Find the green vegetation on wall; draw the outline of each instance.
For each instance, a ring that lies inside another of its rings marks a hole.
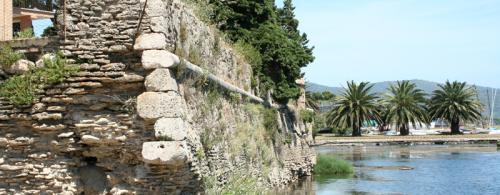
[[[22,53],[14,51],[10,46],[3,46],[0,50],[0,64],[1,68],[6,69],[10,68],[11,64],[12,65],[19,60],[24,58],[24,56]]]
[[[312,53],[313,49],[308,44],[307,36],[298,30],[298,21],[295,17],[294,12],[294,8],[291,0],[285,0],[283,8],[278,8],[273,0],[250,1],[250,0],[227,1],[223,0],[209,0],[208,2],[201,0],[184,0],[189,3],[195,3],[204,9],[196,9],[198,16],[205,20],[207,19],[219,29],[226,34],[226,38],[234,43],[236,48],[253,67],[254,78],[252,84],[253,87],[257,87],[260,95],[265,95],[267,91],[272,91],[272,95],[278,102],[285,103],[289,100],[298,98],[300,94],[300,87],[294,82],[303,76],[300,69],[306,66],[314,60]]]
[[[224,186],[220,184],[217,176],[211,175],[204,178],[203,181],[206,194],[211,195],[238,195],[242,194],[249,195],[253,195],[266,194],[263,185],[262,187],[255,176],[248,173],[246,169],[239,169],[229,173],[227,181]]]
[[[63,54],[58,54],[52,59],[44,59],[44,67],[39,68],[31,67],[29,71],[22,75],[18,75],[11,77],[3,83],[0,87],[0,96],[8,99],[12,104],[17,105],[28,105],[34,103],[38,97],[37,92],[41,91],[43,88],[45,86],[61,82],[71,74],[77,71],[77,69],[73,67],[66,66],[66,62],[62,55]]]
[[[223,141],[228,139],[228,152],[232,161],[244,159],[249,163],[260,166],[264,173],[261,175],[265,177],[271,166],[280,164],[277,156],[273,151],[273,144],[278,131],[274,128],[269,130],[265,127],[278,127],[276,122],[271,122],[271,120],[277,120],[275,111],[256,104],[247,103],[244,106],[245,113],[246,111],[251,120],[239,121],[234,132],[224,135],[218,134],[214,134],[215,129],[207,129],[201,137],[205,150],[209,150],[217,144],[227,143]],[[206,194],[262,194],[265,190],[265,184],[259,181],[259,175],[248,174],[249,167],[239,167],[233,171],[220,175],[213,174],[205,176],[203,180]],[[226,178],[225,183],[219,183],[219,177]],[[197,155],[205,155],[206,151],[199,151]],[[269,118],[270,115],[273,115],[270,120]]]
[[[17,33],[15,37],[15,38],[22,39],[26,39],[35,37],[35,36],[34,32],[32,28],[28,28],[24,30]]]

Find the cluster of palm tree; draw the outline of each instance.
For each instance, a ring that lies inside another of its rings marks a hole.
[[[464,82],[451,82],[447,81],[444,85],[439,85],[439,88],[432,93],[430,97],[422,90],[417,88],[415,84],[408,81],[399,81],[395,84],[390,86],[386,94],[379,95],[371,92],[373,85],[367,82],[357,83],[352,81],[347,83],[347,87],[341,96],[335,98],[333,105],[333,109],[327,114],[326,119],[328,125],[337,128],[352,128],[352,136],[361,136],[361,128],[365,122],[375,120],[382,127],[393,124],[400,131],[400,135],[409,135],[409,130],[411,125],[424,124],[428,124],[435,119],[446,119],[451,125],[451,134],[460,134],[460,126],[461,122],[474,122],[481,119],[481,115],[482,105],[477,98],[476,91]]]

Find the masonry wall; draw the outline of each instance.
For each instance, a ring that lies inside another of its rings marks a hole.
[[[147,5],[140,0],[67,0],[65,9],[59,10],[58,19],[60,29],[67,29],[60,32],[60,48],[72,64],[79,66],[80,71],[63,83],[48,87],[40,94],[40,98],[35,104],[28,106],[13,106],[5,99],[0,100],[0,193],[97,194],[195,194],[208,189],[207,179],[214,179],[217,186],[223,186],[229,182],[231,174],[238,170],[244,170],[261,178],[259,183],[269,188],[282,186],[310,173],[315,160],[314,153],[309,146],[312,136],[299,119],[295,105],[282,105],[276,115],[280,131],[276,135],[275,142],[257,142],[260,135],[252,132],[263,132],[263,118],[257,116],[256,108],[262,109],[260,104],[246,100],[244,96],[219,89],[203,79],[203,75],[192,74],[182,68],[182,60],[188,60],[230,84],[251,92],[251,68],[222,41],[215,31],[201,22],[185,4],[176,0],[149,0]],[[257,151],[263,153],[265,149],[271,157],[265,161],[263,155],[248,155],[246,151]],[[265,143],[253,150],[245,150],[244,143]]]

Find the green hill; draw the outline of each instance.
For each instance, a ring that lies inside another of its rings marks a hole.
[[[307,91],[315,92],[319,92],[328,91],[338,95],[342,93],[343,89],[342,87],[332,87],[318,84],[309,82],[306,85]],[[438,83],[429,81],[421,80],[411,80],[411,82],[415,83],[419,88],[423,90],[427,93],[430,94],[438,88]],[[491,97],[492,88],[480,86],[476,86],[478,93],[479,98],[484,105],[488,105],[488,91]],[[388,87],[397,81],[386,81],[384,82],[373,83],[374,85],[372,91],[376,93],[385,93]],[[498,96],[496,99],[494,111],[495,113],[495,118],[500,118],[500,88]],[[489,109],[487,106],[484,108]]]

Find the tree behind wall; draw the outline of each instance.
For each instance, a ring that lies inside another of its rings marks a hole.
[[[54,0],[13,0],[13,5],[14,7],[29,8],[35,8],[43,10],[51,11],[54,10],[55,6],[53,5],[57,2]]]
[[[273,0],[211,0],[210,2],[214,7],[214,11],[213,20],[219,29],[227,33],[229,38],[235,42],[242,41],[248,43],[261,53],[262,60],[262,64],[253,64],[254,75],[260,82],[261,91],[273,91],[273,96],[278,102],[285,103],[290,99],[296,99],[300,94],[300,88],[294,81],[302,77],[301,68],[306,66],[314,60],[312,53],[313,48],[308,47],[307,36],[298,31],[298,21],[295,17],[294,12],[294,8],[291,0],[286,0],[283,8],[277,8]]]

